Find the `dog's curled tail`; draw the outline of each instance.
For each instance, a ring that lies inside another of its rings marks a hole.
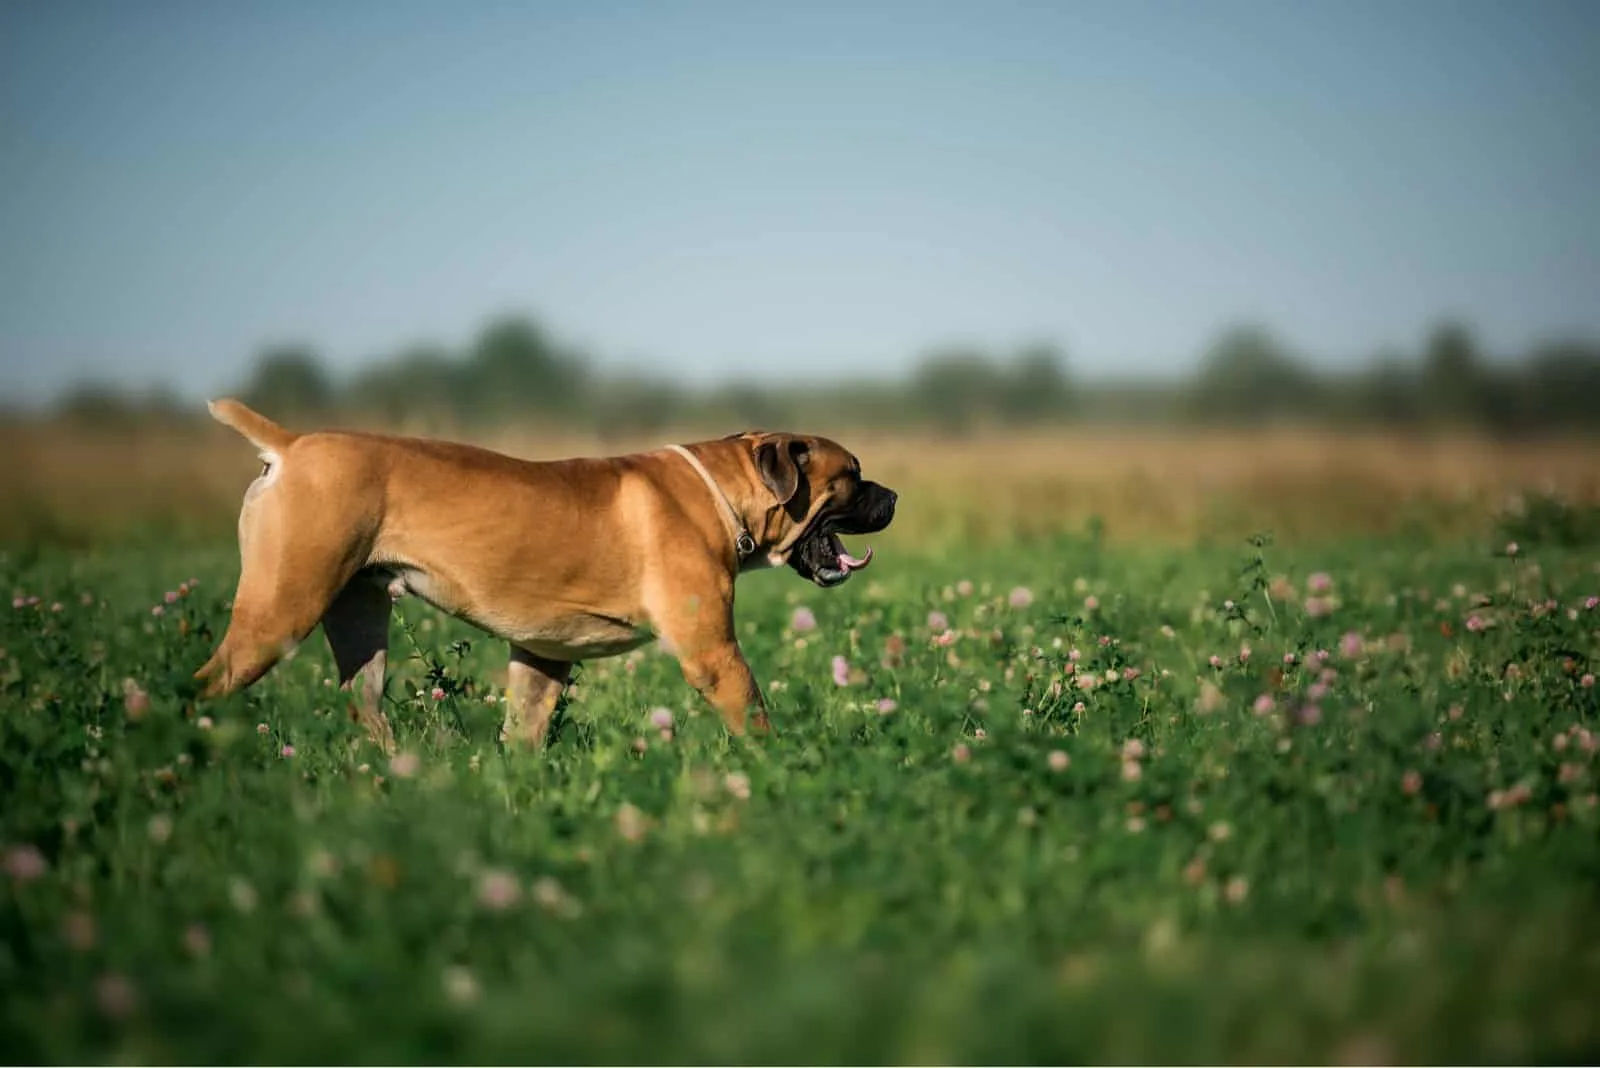
[[[208,402],[208,409],[213,418],[236,431],[265,453],[278,455],[301,435],[278,424],[231,397]]]

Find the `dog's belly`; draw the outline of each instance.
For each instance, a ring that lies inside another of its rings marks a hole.
[[[602,658],[628,652],[656,639],[652,630],[642,623],[601,614],[584,608],[553,603],[539,605],[534,611],[515,615],[471,603],[458,592],[423,571],[411,568],[374,568],[371,577],[387,587],[392,598],[412,594],[444,612],[472,624],[538,656],[561,661]]]
[[[597,617],[567,617],[554,625],[543,628],[523,628],[520,635],[499,634],[509,641],[538,656],[557,661],[573,661],[603,658],[629,652],[655,639],[655,635],[647,630],[623,626]]]

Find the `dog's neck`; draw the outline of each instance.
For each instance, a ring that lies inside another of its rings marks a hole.
[[[685,459],[701,478],[719,507],[719,511],[733,538],[736,558],[741,565],[756,553],[757,546],[748,526],[715,479],[700,460],[687,447],[677,444],[672,444],[667,447]]]

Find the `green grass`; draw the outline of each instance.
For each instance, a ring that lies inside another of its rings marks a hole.
[[[585,666],[545,754],[505,757],[495,744],[503,647],[410,601],[400,604],[390,694],[405,776],[373,752],[325,680],[332,664],[319,634],[247,695],[196,709],[185,681],[222,629],[236,564],[232,545],[3,557],[4,585],[38,605],[1,606],[1,1033],[9,1060],[730,1062],[1583,1060],[1600,1056],[1596,690],[1584,684],[1600,621],[1593,555],[1558,547],[1508,558],[1486,546],[1346,542],[1330,550],[1112,551],[1070,538],[976,556],[921,559],[892,551],[842,590],[820,592],[781,572],[741,581],[740,630],[780,733],[757,742],[731,740],[658,650]],[[1073,648],[1102,685],[1057,690]],[[1331,576],[1332,612],[1306,614],[1311,573]],[[150,607],[193,575],[201,584],[157,616]],[[935,643],[929,612],[947,615],[955,640]],[[670,741],[648,723],[659,706],[676,719]],[[790,630],[798,605],[815,612],[815,631]],[[1280,574],[1297,589],[1274,600],[1265,588]],[[845,656],[852,678],[837,686],[833,657]]]

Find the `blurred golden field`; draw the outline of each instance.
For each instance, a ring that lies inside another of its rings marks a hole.
[[[1420,529],[1442,536],[1473,531],[1524,493],[1550,494],[1582,506],[1600,503],[1600,443],[1578,439],[1507,442],[1472,436],[1411,436],[1288,428],[1248,431],[1086,427],[1022,434],[989,433],[963,438],[828,428],[862,457],[867,473],[901,491],[901,514],[886,538],[901,546],[934,549],[1052,535],[1098,521],[1108,542],[1185,543],[1206,539],[1233,540],[1266,530],[1281,542]],[[11,506],[0,512],[0,542],[80,545],[133,536],[188,539],[231,536],[241,493],[259,468],[252,448],[230,431],[207,423],[136,429],[37,422],[0,426],[0,444],[9,460],[0,471],[0,489]],[[459,436],[528,459],[621,452],[710,435],[690,432],[624,441],[523,431]]]

